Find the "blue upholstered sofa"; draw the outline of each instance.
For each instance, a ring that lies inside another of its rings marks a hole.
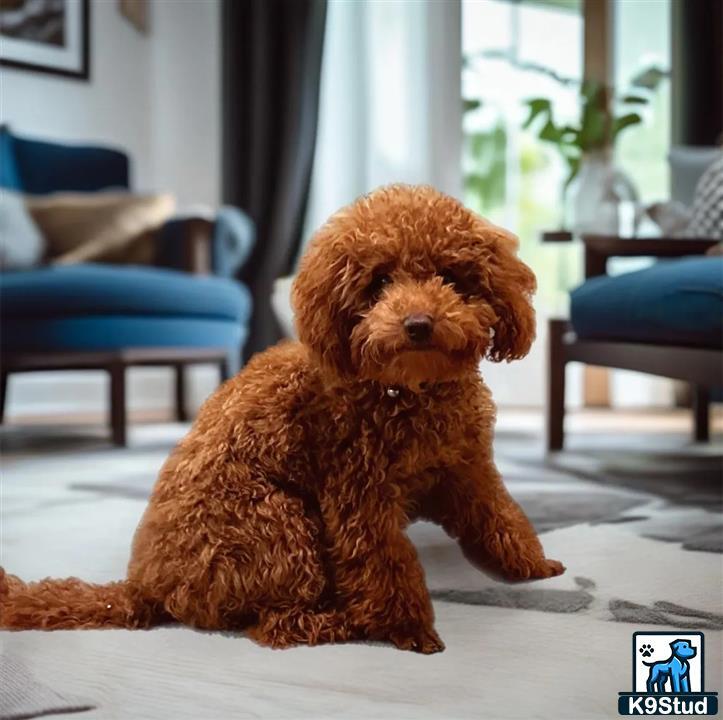
[[[48,266],[0,273],[0,368],[1,382],[0,408],[4,407],[8,374],[32,370],[94,367],[107,369],[111,376],[111,421],[115,443],[125,445],[125,367],[139,364],[172,365],[177,371],[176,402],[179,419],[185,416],[183,368],[193,362],[217,362],[226,376],[238,369],[251,311],[251,299],[247,288],[233,278],[247,258],[254,243],[254,226],[248,217],[236,208],[222,207],[213,218],[187,217],[170,220],[155,236],[157,267],[92,264]],[[97,192],[129,188],[129,156],[118,150],[100,147],[69,145],[19,137],[4,127],[0,129],[0,188],[33,195],[64,191]]]

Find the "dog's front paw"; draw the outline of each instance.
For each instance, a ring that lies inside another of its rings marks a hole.
[[[541,573],[538,575],[533,575],[534,578],[546,578],[558,576],[564,573],[567,568],[559,561],[551,559],[545,559],[545,560],[541,568]]]
[[[562,563],[556,560],[548,559],[543,557],[536,561],[526,561],[508,565],[504,568],[500,569],[499,575],[504,579],[511,582],[522,582],[526,581],[550,578],[563,574],[566,568]]]
[[[445,649],[445,645],[437,633],[433,628],[420,627],[415,629],[405,628],[401,628],[390,632],[388,637],[389,641],[399,649],[412,651],[424,654],[431,654],[443,651]]]
[[[538,562],[527,566],[523,569],[519,579],[528,580],[544,579],[554,577],[563,574],[566,568],[560,561],[543,558]]]

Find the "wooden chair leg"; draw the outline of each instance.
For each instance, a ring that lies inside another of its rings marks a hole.
[[[177,421],[182,422],[188,422],[188,414],[186,408],[186,389],[185,366],[183,363],[179,363],[174,366],[175,384],[175,412]]]
[[[224,383],[231,377],[232,373],[231,374],[229,359],[227,358],[220,362],[219,367],[220,383]]]
[[[233,352],[227,355],[220,363],[220,379],[222,383],[234,376],[239,372],[241,364],[241,359],[240,354]]]
[[[118,362],[113,364],[109,367],[110,381],[110,415],[112,435],[113,442],[116,446],[123,447],[127,446],[127,426],[126,403],[126,368],[123,363]]]
[[[692,385],[694,425],[694,440],[697,442],[707,442],[710,438],[709,409],[710,401],[710,394],[708,388],[698,385]]]
[[[565,372],[566,364],[563,341],[563,337],[567,327],[567,321],[550,319],[548,329],[548,369],[546,438],[548,451],[562,450],[564,442],[565,386]]]
[[[4,423],[5,413],[5,409],[7,393],[8,381],[9,373],[5,371],[0,371],[0,424]]]

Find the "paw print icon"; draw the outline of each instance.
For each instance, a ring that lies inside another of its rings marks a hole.
[[[643,644],[639,649],[639,651],[642,655],[642,657],[651,657],[653,653],[653,647],[649,644]]]

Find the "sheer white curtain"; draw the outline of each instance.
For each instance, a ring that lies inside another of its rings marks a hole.
[[[305,239],[335,210],[376,187],[390,182],[429,183],[462,200],[462,9],[459,0],[329,0],[322,75],[319,124],[312,188],[305,226]],[[525,361],[501,367],[485,362],[483,372],[498,401],[505,404],[541,405],[543,400],[543,347],[540,343]],[[286,280],[279,283],[274,303],[288,332],[293,330],[287,299],[290,283]]]
[[[329,0],[322,77],[319,126],[312,187],[305,228],[307,238],[335,210],[380,185],[392,182],[429,183],[457,197],[461,197],[461,10],[459,0]]]

